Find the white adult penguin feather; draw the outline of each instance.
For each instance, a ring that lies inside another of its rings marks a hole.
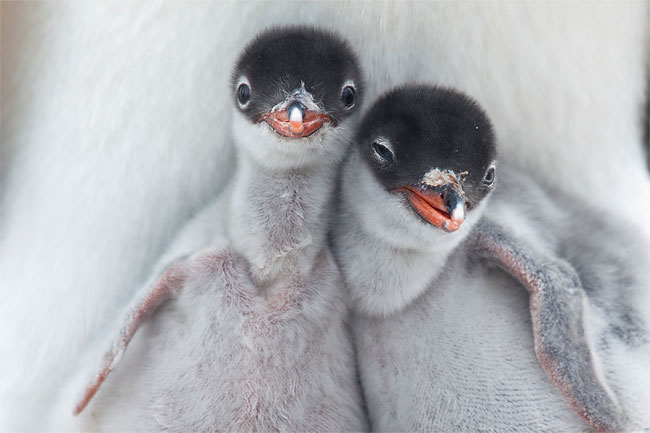
[[[650,180],[641,147],[639,113],[645,107],[650,23],[648,2],[428,2],[360,1],[349,0],[297,2],[2,2],[2,80],[0,272],[1,276],[0,370],[6,373],[0,381],[0,430],[44,430],[44,418],[33,415],[47,413],[79,363],[80,349],[100,340],[177,233],[230,180],[232,163],[228,133],[232,98],[227,77],[244,43],[266,26],[299,23],[326,25],[363,49],[359,58],[369,76],[366,96],[374,98],[391,86],[406,82],[430,80],[466,90],[484,105],[494,121],[502,150],[528,172],[590,200],[604,202],[614,196],[629,215],[646,215],[650,209]]]
[[[140,291],[121,321],[119,330],[111,339],[103,360],[75,407],[83,430],[263,431],[357,431],[365,428],[351,340],[345,321],[347,314],[340,276],[325,242],[331,193],[335,185],[336,167],[348,148],[350,123],[360,99],[362,79],[356,58],[347,44],[333,34],[307,27],[274,28],[261,34],[245,48],[234,69],[232,85],[235,108],[232,134],[239,158],[235,178],[222,197],[195,218],[179,237],[148,284]],[[145,335],[132,350],[125,351],[137,330],[147,322]]]
[[[342,209],[333,233],[334,250],[356,310],[353,326],[357,344],[359,368],[372,428],[381,431],[586,431],[592,429],[611,432],[648,426],[647,415],[641,410],[650,374],[639,367],[650,359],[646,314],[648,277],[642,265],[648,254],[638,242],[626,241],[632,250],[613,248],[627,233],[595,216],[578,201],[555,192],[554,198],[519,171],[501,176],[502,191],[490,194],[496,178],[496,149],[490,121],[476,103],[459,92],[427,86],[397,88],[380,98],[364,117],[342,179]],[[607,261],[618,264],[618,281],[602,265]],[[607,299],[624,293],[615,306]]]

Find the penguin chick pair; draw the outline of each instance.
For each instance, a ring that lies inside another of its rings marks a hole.
[[[275,28],[258,35],[242,52],[232,74],[233,127],[232,135],[239,157],[234,179],[221,196],[185,228],[122,319],[119,331],[112,338],[102,361],[74,408],[84,429],[98,430],[241,431],[362,431],[367,429],[356,372],[351,336],[345,324],[348,310],[344,298],[342,279],[326,243],[330,200],[338,165],[348,149],[351,125],[363,94],[363,80],[356,56],[345,41],[330,33],[306,27]],[[129,351],[125,349],[140,327],[141,331]]]
[[[334,168],[346,152],[346,128],[362,94],[360,70],[349,48],[331,34],[300,28],[265,33],[247,47],[235,69],[233,88],[236,106],[233,135],[240,155],[236,177],[225,193],[186,228],[161,263],[159,276],[151,278],[129,310],[100,367],[75,410],[81,412],[117,364],[136,330],[148,319],[146,339],[130,350],[132,368],[120,370],[108,380],[85,418],[85,428],[199,430],[360,430],[365,428],[349,335],[344,328],[345,314],[341,280],[323,241],[328,219],[327,203],[334,184]],[[333,236],[347,281],[359,312],[387,314],[403,308],[446,267],[447,257],[456,255],[463,240],[475,239],[471,257],[488,257],[517,276],[531,292],[538,355],[551,359],[543,366],[560,389],[592,425],[617,425],[619,414],[588,360],[590,354],[579,319],[580,288],[566,264],[526,249],[494,224],[477,222],[495,178],[494,140],[488,120],[473,102],[455,93],[428,88],[394,92],[374,105],[356,139],[367,165],[355,174],[355,162],[348,163],[343,188],[350,214],[361,213],[360,229],[343,220]],[[372,367],[378,350],[385,352],[395,340],[374,336],[368,350],[363,318],[355,326],[360,343],[360,367],[374,427],[383,428],[386,415],[398,414],[407,393],[401,398],[387,384],[374,395],[373,382],[384,380],[383,372]],[[576,370],[564,371],[563,353],[565,342],[579,354]],[[571,287],[567,307],[553,297],[556,288]],[[432,366],[439,348],[425,339],[432,349],[422,363]],[[367,229],[383,241],[374,244],[370,237],[350,244]],[[511,426],[525,421],[525,414],[516,414],[502,423]],[[568,315],[568,330],[552,322],[565,316],[566,310],[579,316]],[[433,96],[442,112],[438,117],[427,111]],[[417,336],[402,335],[402,345],[418,342]],[[499,411],[488,413],[487,423],[500,420]],[[431,230],[430,224],[449,233],[446,238]],[[471,389],[458,388],[460,398],[473,394]],[[437,138],[433,158],[427,138]],[[431,373],[399,364],[426,377]],[[390,399],[385,407],[376,404],[379,397]],[[425,405],[444,403],[426,396]],[[369,142],[368,130],[381,132]],[[380,245],[388,237],[391,253]],[[418,414],[410,419],[425,426]],[[417,381],[432,387],[437,381]],[[594,400],[580,392],[594,392]],[[448,333],[447,328],[427,337]]]
[[[506,167],[496,192],[496,141],[489,118],[477,103],[457,91],[432,86],[406,86],[387,93],[368,110],[358,130],[351,155],[343,169],[339,216],[332,234],[333,249],[350,294],[354,312],[352,321],[361,380],[372,429],[382,431],[581,431],[595,429],[606,433],[647,427],[648,388],[650,349],[643,311],[648,305],[647,251],[634,238],[573,199],[548,192],[514,167]],[[613,273],[606,263],[618,265]]]

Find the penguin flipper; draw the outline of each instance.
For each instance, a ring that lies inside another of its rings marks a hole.
[[[185,277],[183,261],[179,259],[169,264],[152,286],[147,285],[140,293],[122,318],[120,330],[112,339],[103,356],[99,369],[88,384],[73,411],[74,416],[80,414],[90,401],[110,373],[120,362],[126,348],[139,327],[149,319],[164,302],[175,297],[181,290]]]
[[[567,400],[578,415],[593,428],[600,432],[616,432],[624,430],[627,420],[595,366],[595,353],[584,329],[586,296],[577,273],[568,263],[538,253],[505,232],[499,225],[484,218],[477,227],[477,244],[479,255],[495,263],[523,284],[530,293],[530,307],[536,355],[542,367],[554,385]]]

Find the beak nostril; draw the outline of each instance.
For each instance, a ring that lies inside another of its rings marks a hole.
[[[443,194],[443,199],[445,207],[449,210],[453,210],[454,206],[455,208],[455,203],[450,199],[449,195],[445,194]]]

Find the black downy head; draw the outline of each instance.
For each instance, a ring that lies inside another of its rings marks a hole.
[[[273,28],[262,33],[250,42],[239,57],[232,75],[232,85],[234,102],[241,112],[253,123],[265,122],[279,135],[289,138],[303,138],[312,135],[325,124],[336,126],[358,108],[363,89],[362,77],[356,56],[345,41],[330,32],[310,27],[299,26],[283,28]]]
[[[456,231],[465,219],[466,212],[476,207],[494,186],[496,175],[496,147],[495,136],[491,123],[483,109],[473,100],[457,90],[425,85],[399,87],[385,94],[376,101],[365,115],[358,130],[355,142],[376,178],[387,191],[405,195],[411,207],[427,222],[447,231]]]

